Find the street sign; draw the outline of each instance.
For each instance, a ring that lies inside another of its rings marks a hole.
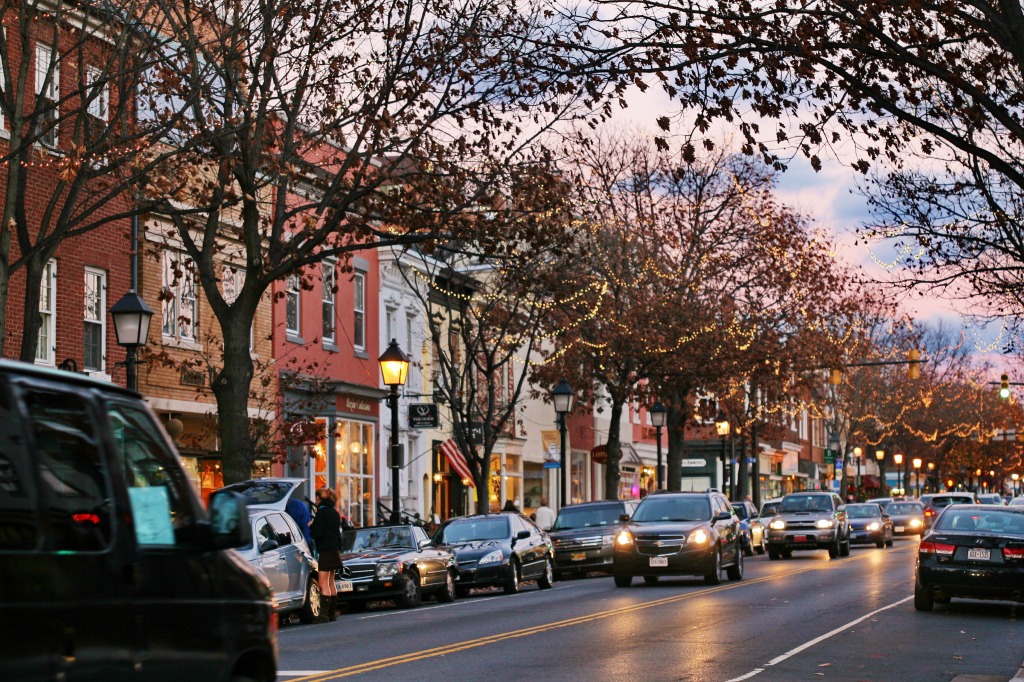
[[[827,447],[824,451],[824,462],[826,465],[831,464],[835,464],[835,451]]]
[[[409,419],[409,427],[413,429],[436,428],[439,426],[439,418],[437,405],[432,403],[415,403],[409,405],[408,415]]]

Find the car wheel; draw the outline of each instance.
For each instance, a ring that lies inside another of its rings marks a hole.
[[[841,543],[838,535],[834,543],[828,547],[828,553],[830,559],[836,559],[840,556],[841,552]]]
[[[711,585],[717,585],[721,583],[721,553],[716,549],[713,555],[713,564],[711,569],[704,577],[705,583]]]
[[[779,560],[780,556],[780,552],[775,549],[770,548],[766,551],[768,551],[768,555],[770,560]]]
[[[395,603],[402,608],[413,608],[419,606],[422,600],[422,591],[417,574],[413,573],[409,573],[401,575],[402,585],[402,593],[395,598]]]
[[[456,589],[454,577],[452,571],[447,571],[444,587],[436,594],[436,600],[440,603],[450,603],[456,599]]]
[[[311,624],[320,616],[322,605],[322,594],[319,586],[317,580],[311,577],[308,584],[305,602],[303,606],[298,613],[300,621],[304,624]]]
[[[503,587],[506,594],[514,594],[519,592],[520,586],[520,569],[517,563],[514,560],[510,562],[509,575]]]
[[[934,604],[934,598],[931,591],[915,583],[914,600],[914,608],[918,611],[931,611]]]
[[[846,540],[841,544],[840,549],[840,557],[846,557],[850,556],[851,548],[851,543],[849,531],[847,533]]]
[[[730,581],[741,581],[743,577],[743,569],[744,553],[737,550],[735,562],[727,568],[727,575]]]
[[[886,545],[886,543],[884,539],[881,538],[875,543],[877,548],[884,549]]]
[[[762,537],[761,544],[755,548],[758,555],[764,555],[766,551],[765,541],[764,540],[763,535]]]
[[[894,543],[894,538],[890,537],[885,543],[886,548],[887,547],[893,547]]]
[[[554,575],[552,559],[549,557],[545,559],[545,565],[543,575],[538,579],[537,583],[540,589],[550,589],[554,583]]]
[[[632,575],[614,574],[614,582],[617,587],[622,588],[629,587],[632,582]]]
[[[657,584],[659,580],[659,577],[655,575],[650,575],[642,577],[646,584]]]

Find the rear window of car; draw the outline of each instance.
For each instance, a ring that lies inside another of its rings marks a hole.
[[[935,529],[941,531],[946,530],[973,531],[998,534],[1019,535],[1024,535],[1024,515],[1007,511],[993,510],[963,509],[952,508],[946,511],[940,516],[935,525]]]
[[[972,504],[974,501],[972,497],[968,496],[935,496],[930,500],[930,504],[934,507],[939,508],[943,508],[952,504]]]

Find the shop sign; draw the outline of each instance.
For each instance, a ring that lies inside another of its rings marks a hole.
[[[607,464],[607,449],[606,445],[598,445],[591,450],[591,457],[593,462],[599,464]]]
[[[409,404],[408,417],[409,415],[409,427],[413,429],[436,428],[439,426],[439,418],[437,405],[432,403],[425,403],[415,404]]]
[[[681,466],[691,468],[703,468],[707,466],[707,462],[706,459],[700,458],[694,458],[690,459],[685,459],[681,460]]]
[[[344,399],[346,409],[354,412],[371,413],[374,405],[368,400],[351,396],[345,396]]]

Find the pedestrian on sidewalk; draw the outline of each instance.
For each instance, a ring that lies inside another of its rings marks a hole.
[[[336,609],[337,595],[334,577],[335,571],[342,566],[340,558],[341,540],[341,517],[336,508],[336,495],[332,489],[325,487],[316,491],[317,506],[315,515],[310,527],[310,533],[315,545],[318,559],[318,582],[324,602],[324,612],[321,617],[334,622],[337,618]]]
[[[556,518],[556,514],[548,505],[548,498],[542,497],[540,501],[540,505],[535,509],[536,523],[541,529],[546,531],[551,529],[554,524]]]

